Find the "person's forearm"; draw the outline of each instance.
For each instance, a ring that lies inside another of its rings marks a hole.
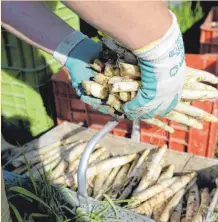
[[[67,24],[50,11],[42,2],[38,1],[23,1],[2,1],[2,26],[6,29],[14,34],[21,39],[25,40],[27,42],[32,45],[42,49],[47,52],[51,54],[53,53],[59,43],[69,34],[75,30]]]
[[[165,6],[163,2],[118,2],[109,1],[107,2],[96,2],[92,1],[88,2],[78,1],[63,1],[67,6],[76,12],[85,20],[89,23],[95,26],[120,42],[130,49],[136,49],[145,45],[162,37],[170,27],[171,21],[171,17],[168,10]],[[35,46],[44,50],[49,53],[53,53],[59,43],[74,30],[49,10],[42,2],[26,1],[2,1],[2,26],[20,38]]]
[[[149,43],[159,39],[166,33],[169,28],[171,24],[171,16],[167,8],[162,1],[143,1],[145,2],[137,1],[127,2],[119,1],[95,1],[63,1],[63,3],[73,10],[82,18],[87,22],[98,28],[121,43],[125,45],[128,49],[137,49],[144,46]]]

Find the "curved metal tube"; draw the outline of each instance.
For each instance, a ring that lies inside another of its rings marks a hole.
[[[87,198],[88,196],[86,185],[87,184],[86,177],[87,169],[90,156],[93,151],[95,147],[104,136],[109,132],[120,122],[116,121],[118,120],[112,119],[103,127],[103,129],[96,133],[91,139],[88,143],[83,153],[82,154],[79,165],[77,178],[78,180],[78,194],[84,198]]]
[[[133,141],[140,143],[140,121],[138,120],[133,120],[133,124],[131,138]]]

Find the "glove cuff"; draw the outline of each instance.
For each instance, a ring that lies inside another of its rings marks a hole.
[[[177,19],[173,12],[172,12],[169,10],[172,17],[172,23],[169,29],[164,35],[162,38],[140,49],[134,50],[133,52],[137,57],[145,60],[150,61],[158,59],[162,56],[168,51],[173,49],[173,47],[177,44],[183,47],[183,44],[180,44],[179,42],[181,38],[181,32],[178,24]]]
[[[78,31],[74,31],[70,34],[61,42],[60,43],[55,50],[53,54],[53,58],[60,62],[64,66],[67,60],[68,55],[72,49],[76,47],[80,42],[86,38],[88,38],[89,37],[85,35]]]

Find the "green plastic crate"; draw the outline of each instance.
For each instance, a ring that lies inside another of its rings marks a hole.
[[[55,115],[51,81],[51,76],[59,70],[60,64],[53,59],[52,56],[27,44],[8,32],[2,29],[2,36],[1,49],[2,57],[1,62],[2,84],[2,132],[7,140],[13,143],[23,143],[28,141],[51,128],[54,124]],[[54,2],[44,2],[53,12],[76,30],[80,30],[79,17],[61,3],[52,1]]]

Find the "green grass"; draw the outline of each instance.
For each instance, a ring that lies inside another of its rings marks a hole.
[[[42,216],[44,222],[49,221],[64,222],[73,220],[71,218],[75,217],[70,208],[68,211],[67,203],[60,202],[61,192],[60,193],[61,187],[58,189],[54,189],[54,188],[49,180],[47,175],[45,171],[41,174],[41,181],[35,181],[32,174],[30,167],[28,163],[27,163],[31,183],[24,186],[22,184],[14,186],[6,187],[6,191],[10,207],[14,215],[18,222],[23,222],[27,221],[30,222],[35,221],[34,218],[41,218],[36,221],[42,221]],[[19,204],[20,201],[26,203],[21,209],[24,211],[25,207],[27,212],[18,212],[19,205],[14,204],[16,204],[15,197]]]
[[[118,212],[116,208],[116,203],[126,203],[128,200],[111,200],[109,196],[105,194],[104,196],[104,200],[100,201],[104,209],[100,209],[95,206],[88,212],[83,212],[85,211],[78,206],[76,212],[72,210],[75,207],[61,201],[61,192],[62,187],[55,189],[50,181],[48,175],[44,170],[41,175],[41,180],[35,181],[29,164],[26,159],[26,163],[30,179],[30,183],[24,184],[18,182],[6,186],[6,192],[9,204],[13,217],[19,222],[34,222],[38,221],[49,222],[66,222],[70,221],[83,222],[102,222],[106,221],[106,214],[110,208],[114,211],[115,215],[114,221],[118,222]],[[20,208],[21,203],[26,203],[21,207]]]

